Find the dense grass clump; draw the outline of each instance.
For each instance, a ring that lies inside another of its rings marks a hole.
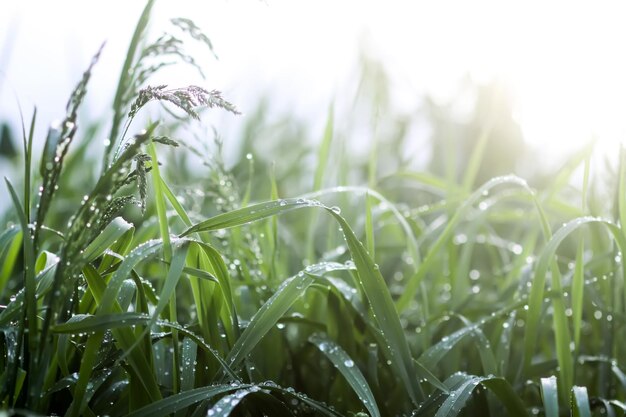
[[[97,129],[79,129],[77,114],[98,58],[98,52],[68,101],[65,120],[49,129],[39,162],[33,157],[36,111],[23,131],[23,172],[5,183],[13,205],[0,238],[0,358],[2,406],[9,414],[87,416],[432,416],[623,415],[626,408],[625,346],[620,336],[624,330],[626,285],[622,254],[626,247],[626,157],[621,156],[617,181],[609,183],[616,203],[607,204],[590,182],[588,149],[572,157],[553,179],[537,189],[515,175],[499,176],[476,186],[490,131],[481,133],[460,174],[442,175],[414,171],[401,164],[386,176],[379,175],[377,163],[384,144],[398,145],[398,136],[375,147],[364,164],[350,157],[349,142],[335,132],[332,108],[318,149],[279,142],[285,154],[255,152],[249,141],[260,133],[263,108],[249,118],[241,161],[229,169],[221,162],[219,145],[208,153],[187,136],[187,121],[202,117],[202,107],[239,113],[218,91],[192,86],[149,85],[150,76],[164,66],[163,55],[197,66],[177,37],[167,34],[150,43],[146,31],[152,0],[139,20],[117,87],[99,174],[86,148],[96,145]],[[133,121],[149,102],[161,102],[169,115],[138,130]],[[188,19],[173,19],[172,24],[213,51],[209,39]],[[583,170],[582,188],[571,190],[569,176],[580,166]],[[313,169],[302,163],[289,164],[285,155],[314,160]],[[158,150],[169,148],[167,159]]]

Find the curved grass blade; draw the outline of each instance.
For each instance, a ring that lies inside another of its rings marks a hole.
[[[393,178],[408,179],[423,185],[426,188],[435,192],[439,196],[443,196],[450,192],[457,192],[461,190],[455,184],[450,184],[445,180],[434,174],[426,172],[405,171],[401,170],[392,174],[388,177],[381,178],[378,182],[382,182],[388,178]]]
[[[240,334],[239,325],[231,284],[231,279],[228,270],[220,253],[212,246],[206,243],[192,239],[193,244],[197,245],[207,259],[220,286],[227,310],[228,318],[224,323],[231,338],[238,338]]]
[[[365,206],[366,216],[365,225],[366,245],[368,252],[373,259],[375,259],[375,251],[374,234],[374,230],[372,220],[372,204],[371,199],[369,193],[366,193],[365,200]]]
[[[14,300],[10,302],[0,314],[0,326],[5,326],[13,320],[17,320],[23,306],[25,293],[22,289],[15,296]],[[52,284],[52,281],[56,272],[58,262],[52,264],[38,274],[36,278],[36,299],[38,300],[42,297],[47,294]]]
[[[128,277],[135,266],[141,261],[153,255],[162,248],[163,244],[162,240],[152,240],[138,246],[123,260],[105,288],[97,288],[96,285],[102,285],[98,279],[93,279],[90,283],[90,288],[99,305],[96,314],[101,315],[109,314],[114,311],[116,306],[121,311],[116,298],[124,280]],[[74,393],[74,400],[67,415],[74,416],[79,415],[86,404],[84,400],[84,395],[97,355],[98,350],[104,336],[104,331],[99,331],[89,337],[82,359],[79,374],[79,378]],[[147,395],[154,401],[161,397],[160,391],[146,358],[135,354],[131,357],[138,360],[131,360],[131,365],[136,367],[137,374],[144,376],[139,381],[144,385]],[[121,331],[117,336],[120,341],[128,347],[133,345],[133,341],[125,340],[125,336],[131,336]],[[87,268],[97,278],[98,273],[92,268]],[[178,245],[183,241],[177,241]]]
[[[68,362],[68,355],[72,346],[69,334],[60,334],[57,340],[57,353],[56,355],[59,367],[62,373],[66,377],[70,375],[70,370]],[[84,315],[75,315],[68,319],[67,323],[72,323],[81,320]],[[54,333],[56,330],[56,325],[51,329]]]
[[[125,233],[134,228],[135,227],[121,217],[116,217],[105,228],[85,249],[83,255],[88,262],[91,262],[101,255]]]
[[[154,239],[146,242],[134,248],[126,257],[122,262],[111,278],[103,294],[98,310],[98,314],[105,314],[111,312],[120,287],[123,281],[131,275],[131,271],[135,268],[137,264],[158,252],[163,246],[163,241]],[[182,239],[178,239],[171,243],[176,247],[183,245],[186,241]]]
[[[51,330],[55,333],[67,333],[71,334],[86,333],[108,330],[123,327],[128,327],[140,325],[144,325],[150,322],[151,316],[144,314],[129,312],[121,312],[123,313],[102,314],[98,315],[78,314],[74,315],[71,319],[64,323],[53,326]]]
[[[579,349],[580,337],[582,321],[583,304],[584,296],[584,240],[580,239],[577,248],[574,273],[572,279],[572,300],[573,334],[574,343],[577,350]]]
[[[442,382],[425,366],[420,362],[418,360],[414,360],[415,366],[416,371],[419,376],[444,393],[449,394],[448,387]]]
[[[495,120],[494,115],[495,113],[492,108],[498,92],[494,92],[487,122],[485,122],[481,130],[468,162],[467,167],[463,176],[463,180],[462,187],[465,193],[469,193],[474,185],[477,176],[483,159],[485,150],[491,136]]]
[[[578,150],[568,158],[568,160],[559,168],[545,193],[545,200],[550,202],[555,200],[555,196],[569,184],[575,171],[592,152],[594,144],[593,142],[589,142]]]
[[[227,395],[223,397],[212,406],[209,410],[207,414],[208,416],[217,417],[228,417],[245,397],[249,395],[260,391],[260,388],[257,386],[251,386],[251,387],[244,389],[239,390],[231,394]]]
[[[435,415],[435,417],[453,417],[459,414],[475,388],[480,384],[482,378],[474,376],[465,376],[465,378],[461,384],[455,389],[450,391],[450,393]]]
[[[552,266],[556,251],[565,238],[579,228],[586,224],[597,223],[605,226],[622,252],[626,249],[626,240],[620,228],[608,221],[592,217],[581,217],[571,221],[559,229],[550,240],[543,250],[535,268],[535,274],[529,297],[528,312],[524,344],[524,357],[526,374],[529,371],[541,314],[545,289],[545,281],[548,268]],[[560,367],[561,389],[564,398],[568,398],[573,379],[573,363],[570,350],[570,342],[571,342],[565,309],[564,301],[561,295],[560,273],[553,270],[552,279],[552,288],[557,295],[552,298],[553,310],[553,324],[555,335],[557,358]],[[625,269],[622,274],[626,274]]]
[[[333,105],[332,103],[329,107],[323,138],[318,148],[317,163],[313,180],[313,191],[317,191],[322,188],[330,155],[330,151],[333,138],[334,112]],[[318,213],[313,213],[309,224],[307,248],[305,253],[308,259],[315,259],[315,241],[314,236],[315,228],[317,225]]]
[[[173,322],[177,321],[176,297],[173,292],[177,283],[185,263],[186,248],[182,257],[177,261],[172,259],[172,248],[170,242],[169,228],[165,202],[164,192],[162,186],[163,182],[160,174],[160,170],[154,141],[150,140],[148,144],[148,149],[152,164],[152,176],[160,235],[163,240],[164,257],[166,262],[172,261],[168,273],[159,302],[159,307],[164,308],[169,304],[169,319]],[[177,333],[174,329],[172,332],[173,358],[172,363],[172,388],[174,393],[178,392],[179,374],[179,342]],[[147,327],[144,331],[148,331]]]
[[[619,221],[622,228],[626,231],[626,149],[623,144],[620,146],[619,171],[618,196],[618,209]]]
[[[139,345],[144,337],[149,333],[151,326],[155,324],[158,318],[170,301],[175,295],[175,290],[183,270],[188,250],[188,245],[183,244],[180,248],[176,250],[172,256],[172,260],[169,268],[160,294],[158,298],[158,302],[152,314],[149,322],[141,334],[136,337],[136,341],[129,347],[126,348],[123,357],[129,355],[131,351]],[[176,322],[171,317],[169,321]],[[104,315],[99,315],[95,317],[100,317]]]
[[[509,176],[497,177],[492,179],[479,188],[466,199],[446,225],[435,242],[430,248],[422,263],[416,273],[412,276],[407,284],[403,293],[397,303],[397,307],[400,312],[404,311],[408,306],[418,288],[419,285],[438,257],[444,246],[451,237],[460,222],[467,214],[474,204],[494,187],[504,185],[520,186],[528,192],[532,198],[539,214],[544,232],[549,234],[549,227],[542,209],[535,197],[534,193],[529,187],[525,181],[515,176]]]
[[[572,280],[572,300],[573,334],[575,347],[577,351],[579,350],[580,334],[581,329],[584,292],[584,239],[581,238],[578,244],[575,261],[575,268]],[[582,201],[581,208],[583,213],[586,211],[589,176],[590,160],[590,153],[585,159],[584,166],[582,194]],[[620,176],[620,188],[623,179]],[[624,202],[619,201],[620,205]]]
[[[591,413],[587,391],[586,387],[574,386],[572,389],[571,399],[572,405],[572,412],[574,417],[591,417]]]
[[[182,365],[180,387],[181,392],[184,391],[188,391],[194,388],[196,366],[195,366],[197,355],[197,344],[189,338],[184,338],[182,343],[181,356],[181,361]]]
[[[373,394],[367,382],[359,369],[354,362],[342,348],[326,336],[317,333],[309,336],[309,341],[315,345],[334,365],[344,377],[355,392],[372,417],[380,417],[380,413]]]
[[[189,267],[185,267],[184,269],[183,267],[183,272],[189,275],[219,284],[219,280],[213,275],[203,270],[196,268]]]
[[[497,363],[489,341],[479,326],[472,326],[472,323],[466,318],[458,314],[458,316],[466,326],[473,328],[473,341],[479,353],[484,374],[493,375],[497,373]]]
[[[334,111],[332,103],[329,107],[324,133],[318,152],[317,165],[314,176],[313,191],[317,191],[322,188],[324,177],[328,163],[333,136],[334,118]]]
[[[417,406],[423,396],[421,388],[415,374],[413,359],[396,310],[388,288],[377,266],[371,258],[346,221],[338,213],[316,201],[299,198],[272,201],[251,206],[219,215],[188,228],[181,236],[185,236],[191,233],[233,227],[305,207],[320,207],[327,211],[339,224],[342,230],[358,273],[360,287],[367,298],[373,311],[377,324],[386,341],[382,346],[384,352],[392,367],[403,382],[412,401]],[[231,361],[236,358],[235,362],[228,362],[234,367],[250,350],[241,350],[242,346],[248,346],[249,342],[238,342],[228,356]],[[291,304],[290,302],[286,308],[283,304],[280,310],[286,311]],[[272,326],[268,326],[261,334],[265,334]],[[241,340],[246,336],[245,330],[240,339]],[[281,315],[277,315],[273,321],[274,323]],[[290,282],[295,281],[295,276]],[[242,351],[248,352],[242,355]]]
[[[22,245],[22,237],[23,235],[21,229],[16,227],[11,227],[0,234],[0,295],[3,293],[7,283],[15,267]]]
[[[35,272],[35,254],[34,243],[25,214],[24,210],[16,193],[10,181],[6,178],[4,179],[9,190],[13,203],[19,219],[23,237],[22,241],[23,245],[24,261],[24,293],[25,305],[19,325],[18,336],[18,347],[21,347],[23,336],[28,325],[28,332],[26,349],[31,352],[29,368],[33,371],[28,374],[29,382],[28,388],[29,392],[27,403],[32,407],[36,407],[39,400],[43,379],[41,375],[37,370],[36,361],[39,354],[37,339],[38,333],[37,306]],[[9,369],[7,374],[9,386],[15,386],[15,379],[19,373],[16,367],[15,367]]]
[[[158,221],[160,233],[163,242],[164,256],[167,263],[171,260],[172,253],[172,249],[170,245],[170,240],[168,223],[165,204],[164,194],[162,190],[162,185],[163,181],[161,179],[159,165],[156,152],[156,148],[153,141],[151,139],[148,144],[148,148],[152,164],[152,174]]]
[[[321,402],[310,398],[303,394],[295,392],[292,390],[281,387],[273,383],[262,383],[257,386],[267,391],[279,393],[285,397],[290,398],[292,403],[294,402],[301,402],[305,404],[317,413],[314,415],[334,417],[342,417],[342,415],[337,412],[332,408]]]
[[[482,379],[481,384],[497,396],[500,401],[505,407],[509,416],[528,417],[528,414],[524,403],[517,393],[506,379],[497,377],[489,378]]]
[[[276,200],[258,204],[218,215],[197,224],[185,230],[180,236],[184,237],[196,232],[222,229],[234,227],[298,209],[304,207],[321,207],[320,203],[313,200],[299,198],[297,199],[288,199]]]
[[[162,327],[174,329],[185,336],[186,336],[196,343],[200,347],[212,356],[220,365],[226,374],[234,381],[238,381],[241,379],[236,374],[220,356],[215,349],[210,346],[200,337],[186,328],[178,324],[161,320],[157,320],[156,324]]]
[[[374,198],[384,205],[394,216],[407,237],[408,249],[409,252],[414,261],[413,264],[415,268],[420,264],[421,260],[416,236],[404,215],[400,211],[396,206],[396,205],[387,199],[381,194],[375,190],[367,187],[349,186],[339,186],[334,188],[325,189],[315,192],[305,194],[301,197],[308,198],[317,198],[324,195],[335,193],[352,193],[357,192],[362,193],[369,197],[370,201]]]
[[[505,322],[502,323],[503,329],[499,339],[496,354],[496,362],[498,366],[498,371],[499,375],[506,375],[510,364],[511,350],[514,333],[514,329],[517,318],[517,312],[513,311]]]
[[[140,325],[144,326],[154,324],[163,327],[174,329],[186,336],[198,346],[202,347],[206,351],[212,355],[222,366],[227,374],[233,379],[237,379],[236,375],[211,347],[204,342],[201,338],[179,324],[161,320],[158,320],[153,323],[153,316],[145,314],[130,312],[119,313],[115,314],[99,315],[75,315],[65,323],[54,326],[53,331],[62,334],[74,334],[96,332],[104,330],[115,329]],[[123,357],[118,358],[118,362],[130,353],[126,351]]]
[[[322,263],[308,267],[294,276],[284,281],[272,296],[258,311],[252,318],[248,326],[237,340],[235,344],[227,356],[226,361],[232,368],[236,368],[266,334],[275,326],[278,321],[313,282],[313,276],[322,274],[332,268],[340,269],[345,268],[343,265],[337,264]]]
[[[185,225],[185,226],[190,227],[193,225],[185,210],[169,187],[166,182],[161,179],[161,185],[163,193]]]
[[[417,406],[424,396],[415,372],[413,360],[399,317],[387,286],[379,268],[368,254],[363,244],[359,241],[346,221],[332,209],[325,208],[335,219],[339,223],[342,230],[355,265],[360,286],[368,300],[381,333],[385,337],[385,342],[382,347],[386,357],[391,362],[391,366],[404,384],[411,400]]]
[[[448,386],[454,380],[454,387],[441,406],[437,411],[434,417],[454,417],[460,413],[467,402],[478,385],[482,385],[496,395],[501,402],[507,409],[507,415],[517,417],[527,417],[528,415],[524,404],[508,382],[505,379],[497,377],[484,377],[461,374],[455,374],[446,381]]]
[[[227,384],[198,388],[173,395],[155,402],[133,412],[129,413],[127,417],[164,417],[177,412],[200,402],[231,391],[239,389],[243,389],[251,387],[251,385],[234,385]]]
[[[559,417],[558,393],[557,380],[555,376],[552,376],[547,378],[541,378],[541,392],[544,408],[544,412],[546,417]]]
[[[35,128],[35,123],[37,115],[37,108],[34,107],[29,130],[27,137],[24,122],[24,118],[22,114],[21,106],[18,105],[22,130],[24,158],[24,205],[26,218],[30,221],[31,217],[31,194],[32,186],[31,182],[32,158],[32,147]]]
[[[466,326],[449,335],[445,336],[438,342],[430,347],[419,356],[418,361],[424,366],[432,372],[433,372],[439,361],[447,354],[462,340],[467,336],[473,334],[475,325],[470,326]]]

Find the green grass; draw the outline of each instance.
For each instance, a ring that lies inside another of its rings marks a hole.
[[[626,410],[626,352],[622,337],[626,320],[626,275],[622,255],[626,249],[626,152],[621,151],[615,179],[594,178],[587,148],[575,154],[547,181],[531,185],[515,175],[496,176],[483,184],[475,184],[487,161],[492,125],[482,128],[465,165],[455,163],[462,155],[450,146],[445,149],[443,173],[415,171],[396,154],[407,138],[384,128],[384,102],[371,102],[375,144],[359,158],[331,105],[318,147],[310,147],[293,119],[267,126],[264,104],[246,118],[240,161],[228,168],[221,160],[221,138],[212,148],[194,139],[188,119],[201,119],[205,110],[239,113],[219,92],[195,86],[150,86],[149,78],[159,67],[150,59],[168,56],[196,65],[182,50],[182,40],[167,34],[150,43],[147,28],[153,1],[148,2],[132,39],[109,115],[110,144],[103,149],[101,171],[85,149],[97,146],[101,122],[78,128],[78,113],[100,52],[96,55],[69,99],[64,122],[49,129],[39,161],[34,156],[36,110],[23,133],[23,169],[5,182],[12,205],[0,238],[0,403],[9,415],[125,416],[497,416],[624,415]],[[213,52],[211,42],[187,19],[173,19],[172,24]],[[142,129],[139,117],[148,102],[158,102],[166,109]],[[570,186],[576,170],[583,170],[581,186]]]

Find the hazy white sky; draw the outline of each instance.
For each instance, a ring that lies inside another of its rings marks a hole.
[[[336,91],[352,78],[361,46],[381,57],[394,76],[396,96],[405,104],[417,103],[420,94],[427,92],[445,100],[456,90],[459,79],[469,72],[479,82],[495,76],[506,81],[515,94],[517,117],[528,141],[553,149],[584,143],[593,135],[613,145],[626,136],[623,119],[626,112],[626,25],[622,24],[626,9],[622,2],[488,1],[434,1],[228,0],[171,2],[157,1],[152,29],[157,36],[168,17],[192,17],[212,39],[221,60],[199,59],[207,66],[207,87],[219,89],[245,112],[262,92],[272,91],[273,101],[319,123]],[[4,1],[0,24],[0,116],[14,118],[17,113],[13,91],[26,109],[37,104],[42,125],[62,116],[66,97],[102,41],[107,40],[105,52],[93,78],[87,105],[99,115],[110,105],[114,87],[129,39],[144,2],[115,0],[104,2],[70,0],[46,1]],[[171,85],[184,85],[198,80],[187,79],[189,73],[175,73]]]

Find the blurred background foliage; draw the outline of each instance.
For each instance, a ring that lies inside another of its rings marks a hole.
[[[326,185],[373,184],[369,174],[373,163],[378,180],[405,169],[429,172],[452,184],[462,183],[473,151],[479,146],[483,149],[482,161],[470,186],[474,189],[495,176],[515,174],[527,179],[532,186],[542,187],[559,171],[576,149],[567,149],[560,155],[549,155],[548,164],[539,150],[526,144],[520,127],[515,118],[513,102],[505,84],[498,80],[479,85],[468,76],[460,83],[456,95],[444,101],[430,96],[418,98],[420,105],[410,110],[400,110],[389,93],[393,82],[381,61],[363,52],[355,73],[357,87],[352,98],[350,111],[339,110],[329,103],[329,114],[333,113],[333,139],[330,159],[335,162],[327,167]],[[217,163],[222,170],[231,172],[239,184],[246,182],[253,162],[254,175],[251,179],[252,199],[261,200],[270,196],[269,171],[275,176],[280,196],[293,196],[311,191],[313,171],[323,134],[317,127],[324,124],[323,120],[304,119],[290,112],[274,108],[271,90],[256,99],[256,105],[241,116],[240,129],[231,131],[232,136],[222,137],[215,126],[200,124],[190,125],[195,140],[189,145],[190,153],[172,153],[172,168],[168,173],[174,182],[184,183],[191,178],[201,178],[205,173],[200,167],[214,167]],[[76,163],[94,158],[94,172],[86,172],[79,178],[63,178],[65,194],[70,200],[78,195],[87,183],[93,182],[95,170],[99,168],[97,158],[106,127],[89,117],[89,124],[71,160]],[[4,119],[0,127],[0,159],[5,170],[20,167],[21,159],[15,121]],[[187,137],[191,129],[184,118],[168,127],[170,135],[175,138],[181,125]],[[607,158],[604,169],[615,170],[615,162]],[[154,109],[151,117],[157,117],[162,111]],[[232,151],[224,153],[224,144]]]

